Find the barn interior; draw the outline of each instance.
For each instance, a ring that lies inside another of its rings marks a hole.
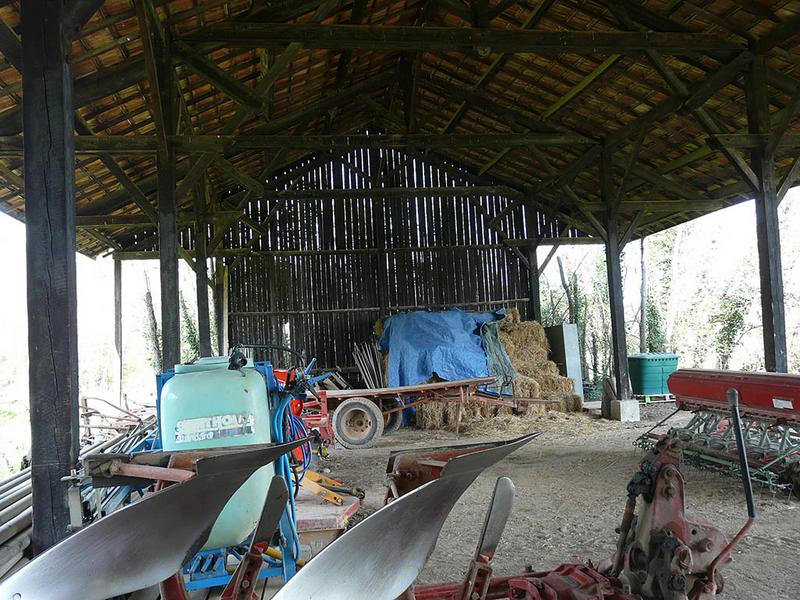
[[[762,598],[773,585],[787,598],[800,594],[785,557],[798,549],[785,524],[798,524],[791,489],[800,483],[800,380],[789,371],[781,248],[779,207],[800,176],[800,3],[791,0],[4,0],[0,4],[0,210],[25,223],[27,280],[7,282],[28,300],[29,395],[31,436],[30,465],[0,484],[0,598],[260,598],[572,598],[647,599]],[[670,408],[645,405],[629,357],[620,255],[627,245],[715,211],[750,201],[755,203],[764,374],[678,372],[661,392]],[[160,292],[158,406],[87,440],[78,371],[76,254],[113,259],[117,338],[121,335],[122,266],[127,261],[158,261]],[[569,359],[583,343],[574,328],[543,329],[540,276],[561,247],[588,244],[603,248],[613,364],[596,408],[581,396],[582,378]],[[196,280],[197,361],[181,361],[180,264],[188,265]],[[412,381],[410,363],[434,344],[420,334],[436,327],[463,341],[438,342],[437,368]],[[656,533],[672,540],[659,547],[634,526],[634,509],[678,515]],[[726,532],[683,514],[683,480],[698,488],[693,507]],[[514,513],[493,568],[495,519],[503,531],[514,489],[519,488]],[[488,372],[446,376],[447,366],[471,364],[477,351]],[[297,528],[315,520],[331,522],[316,539]],[[678,424],[665,435],[651,433],[677,407]],[[612,563],[563,565],[571,553]],[[222,532],[220,512],[245,524]],[[703,468],[733,474],[730,480],[698,475]],[[456,503],[482,468],[496,477],[484,477]],[[472,417],[498,417],[463,432]],[[536,469],[552,495],[537,489]],[[452,507],[439,547],[433,546]],[[716,569],[728,569],[726,590]],[[414,408],[419,430],[407,426]],[[97,577],[79,575],[95,564]]]

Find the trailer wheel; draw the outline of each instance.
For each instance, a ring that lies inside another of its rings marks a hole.
[[[332,422],[335,438],[343,447],[351,449],[366,448],[374,445],[381,436],[384,430],[384,417],[378,405],[366,398],[355,397],[345,400],[334,410]]]

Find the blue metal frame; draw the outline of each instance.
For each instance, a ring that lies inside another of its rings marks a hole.
[[[227,558],[232,555],[240,560],[249,545],[249,540],[245,540],[240,547],[212,549],[199,552],[183,567],[187,591],[227,585],[231,578],[226,569]],[[297,527],[292,522],[291,514],[285,509],[280,521],[280,541],[279,546],[283,557],[280,561],[264,555],[264,565],[259,573],[259,579],[282,577],[286,582],[296,574],[299,557],[295,555],[295,546],[293,542],[293,532]],[[267,389],[271,415],[285,397],[285,393],[273,373],[273,365],[269,362],[255,362],[254,367],[264,378]],[[157,397],[156,402],[157,415],[160,420],[161,395],[164,384],[176,374],[171,370],[156,376]],[[150,449],[157,450],[163,448],[159,426],[155,438]],[[280,432],[272,431],[272,439],[281,438]],[[286,481],[291,494],[293,481]],[[136,491],[132,489],[128,493]]]

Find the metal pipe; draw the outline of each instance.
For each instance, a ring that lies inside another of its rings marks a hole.
[[[32,504],[32,494],[28,494],[28,495],[20,499],[0,512],[0,523],[5,523],[18,515]]]
[[[1,494],[14,487],[19,484],[22,480],[30,477],[30,467],[24,469],[12,476],[0,482],[0,494]]]
[[[27,529],[2,546],[0,546],[0,578],[14,566],[19,559],[13,560],[16,557],[21,556],[24,551],[30,544],[31,530]]]
[[[736,441],[744,490],[747,504],[748,518],[745,524],[727,545],[712,562],[707,571],[708,584],[711,588],[711,593],[715,595],[717,588],[715,574],[720,563],[729,557],[733,549],[747,534],[751,528],[756,516],[752,485],[749,468],[748,460],[741,427],[741,420],[739,410],[739,391],[731,387],[727,392],[727,397],[731,411],[731,423]]]
[[[31,488],[31,482],[29,478],[19,483],[18,487],[13,488],[2,494],[0,494],[0,510],[10,502],[13,502],[19,499],[21,492],[29,493]]]
[[[3,544],[7,541],[27,528],[31,526],[32,520],[32,508],[28,508],[8,522],[0,526],[0,544]]]

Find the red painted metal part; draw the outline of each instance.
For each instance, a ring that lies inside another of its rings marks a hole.
[[[618,580],[603,576],[589,565],[577,564],[564,564],[551,571],[532,573],[511,577],[492,579],[486,596],[487,600],[636,600],[635,596],[628,595],[620,591],[622,586]],[[452,583],[414,587],[413,594],[414,600],[462,600],[464,591],[464,583]]]
[[[318,392],[319,400],[310,395],[303,401],[302,419],[304,424],[308,430],[317,429],[323,441],[332,444],[334,439],[334,434],[330,419],[330,415],[328,407],[328,392],[319,390]]]
[[[244,556],[242,561],[222,593],[221,600],[258,600],[255,590],[260,570],[263,564],[263,555],[260,549],[254,545]]]
[[[757,373],[687,369],[680,369],[671,374],[668,380],[669,391],[676,397],[676,406],[686,410],[716,410],[728,413],[729,408],[726,396],[728,389],[733,388],[738,390],[740,399],[740,410],[743,415],[775,418],[787,423],[800,424],[800,375],[769,373]]]
[[[161,600],[190,600],[190,597],[187,591],[182,573],[179,572],[159,584]]]

